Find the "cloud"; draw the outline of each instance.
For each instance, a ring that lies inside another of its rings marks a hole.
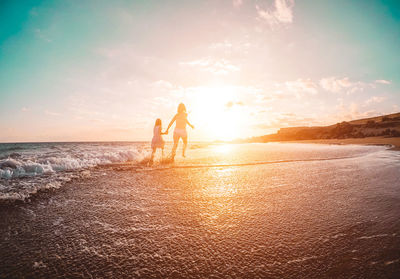
[[[353,93],[357,91],[362,91],[367,87],[371,87],[372,85],[364,82],[358,81],[352,81],[347,77],[342,78],[332,77],[328,77],[320,80],[320,86],[327,91],[335,93],[340,93],[346,91],[349,95],[349,93]]]
[[[26,107],[22,107],[21,110],[22,112],[26,112],[31,110],[30,109]]]
[[[36,7],[32,8],[29,12],[30,16],[35,17],[39,15],[39,14]]]
[[[233,0],[232,3],[235,8],[239,8],[243,3],[243,1],[241,0]]]
[[[376,103],[380,103],[386,100],[388,98],[381,96],[374,96],[365,101],[365,105],[368,105]]]
[[[328,78],[324,78],[320,80],[320,84],[322,88],[328,91],[338,93],[336,92],[340,92],[343,88],[347,88],[351,86],[351,84],[349,80],[350,79],[346,77],[342,79],[339,79],[334,77],[330,77]]]
[[[59,116],[61,114],[59,113],[54,112],[46,110],[43,112],[47,115],[55,116]]]
[[[204,71],[206,71],[212,73],[216,75],[226,75],[230,73],[231,72],[235,72],[240,71],[240,67],[234,65],[229,61],[225,59],[214,60],[210,59],[198,59],[200,60],[196,60],[187,62],[181,62],[180,65],[186,65],[192,67],[199,68]]]
[[[272,9],[262,9],[260,6],[256,5],[256,9],[258,14],[258,17],[263,20],[266,20],[270,25],[272,27],[279,25],[285,24],[289,24],[293,22],[293,8],[295,3],[294,0],[275,0],[274,3],[274,8]]]
[[[366,118],[378,115],[378,111],[374,110],[361,111],[360,105],[356,103],[353,102],[348,105],[345,105],[342,99],[339,99],[340,103],[337,107],[338,111],[336,114],[331,117],[335,122],[340,122],[344,120],[349,121],[353,120],[358,119]]]
[[[209,49],[231,49],[233,46],[234,45],[230,42],[226,40],[225,41],[214,43],[212,43],[209,47]]]
[[[322,124],[314,117],[304,115],[298,115],[294,113],[276,113],[271,119],[270,121],[254,125],[255,128],[262,129],[276,129],[284,127],[309,126],[317,125]]]
[[[391,81],[381,79],[379,80],[375,80],[375,83],[386,84],[386,85],[391,84]]]
[[[37,29],[34,30],[34,33],[36,37],[43,40],[47,42],[52,42],[52,40],[45,34],[44,33],[42,30],[37,28]]]
[[[163,80],[159,80],[155,82],[154,81],[154,86],[163,88],[168,89],[172,89],[174,87],[173,84],[168,81]]]
[[[317,84],[316,84],[310,79],[301,79],[301,78],[294,81],[286,81],[285,84],[288,90],[292,92],[295,92],[300,96],[302,92],[311,93],[309,94],[315,95],[318,93],[317,88]]]
[[[244,106],[244,103],[240,101],[236,102],[234,102],[230,101],[226,103],[225,106],[225,107],[229,109],[230,108],[236,105],[239,106]]]

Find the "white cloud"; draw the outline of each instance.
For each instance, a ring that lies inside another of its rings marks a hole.
[[[386,84],[386,85],[391,84],[391,81],[381,79],[379,80],[375,80],[375,83]]]
[[[231,42],[224,40],[226,41],[214,43],[209,46],[209,49],[230,49],[234,46],[233,45]]]
[[[52,42],[52,41],[42,30],[37,28],[37,29],[34,30],[34,33],[36,37],[43,40],[47,42]]]
[[[337,93],[341,91],[343,88],[347,88],[351,86],[351,84],[349,80],[350,79],[346,77],[342,79],[339,79],[334,77],[330,77],[328,78],[324,78],[320,80],[320,84],[322,88],[328,91]]]
[[[35,7],[31,9],[29,13],[32,17],[35,17],[39,15],[39,14],[36,7]]]
[[[369,105],[375,103],[380,103],[386,100],[388,98],[381,96],[374,96],[365,101],[365,105]]]
[[[154,86],[163,88],[170,89],[174,87],[173,84],[168,81],[163,80],[159,80],[159,81],[154,82]]]
[[[300,115],[293,113],[274,113],[271,115],[271,119],[267,122],[255,125],[255,128],[262,129],[278,129],[284,127],[308,126],[320,125],[322,123],[313,115]]]
[[[239,8],[243,3],[243,0],[233,0],[232,3],[235,8]]]
[[[59,116],[61,114],[59,113],[54,112],[46,110],[43,112],[47,115],[55,116]]]
[[[371,85],[364,82],[358,81],[352,81],[347,77],[342,78],[332,77],[328,77],[320,80],[320,86],[324,89],[331,92],[336,93],[340,93],[345,91],[347,93],[353,93],[357,91],[363,91],[366,87],[370,87]]]
[[[378,115],[379,114],[376,110],[372,110],[360,111],[363,109],[358,104],[353,102],[348,105],[344,104],[342,99],[339,99],[340,103],[337,107],[338,110],[336,114],[331,117],[332,118],[334,122],[349,121],[353,120],[358,119],[366,118]]]
[[[265,20],[269,23],[271,27],[276,26],[282,24],[289,24],[293,22],[293,8],[295,3],[294,0],[275,0],[274,3],[274,8],[272,9],[262,9],[260,6],[256,5],[257,12],[259,18]]]
[[[21,110],[22,112],[26,112],[31,110],[30,109],[26,107],[22,107]]]
[[[318,93],[317,88],[317,84],[316,84],[310,79],[301,79],[301,78],[294,81],[286,81],[285,84],[288,90],[292,92],[295,92],[299,94],[303,92],[309,93],[314,95]]]
[[[198,59],[200,60],[196,60],[187,62],[182,62],[179,64],[199,68],[204,71],[210,72],[217,75],[226,75],[230,73],[231,72],[235,72],[240,71],[240,67],[234,65],[229,61],[225,59],[216,60],[208,59]]]

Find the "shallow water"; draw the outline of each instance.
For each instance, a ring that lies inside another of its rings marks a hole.
[[[368,146],[341,146],[278,144],[255,145],[207,146],[188,150],[189,159],[178,158],[174,166],[157,164],[150,168],[139,165],[113,166],[91,169],[86,176],[66,183],[59,189],[38,194],[31,201],[1,207],[0,277],[56,277],[182,278],[398,278],[400,268],[400,154],[382,147]]]
[[[52,188],[60,188],[66,181],[86,175],[85,171],[82,175],[82,171],[98,166],[115,163],[127,163],[125,162],[137,163],[141,161],[147,156],[149,152],[148,143],[125,143],[108,142],[104,143],[10,143],[0,144],[0,201],[24,200],[35,194],[40,190]]]
[[[150,154],[150,147],[148,143],[138,142],[107,142],[105,143],[28,143],[0,144],[0,201],[24,200],[44,189],[59,188],[72,179],[88,176],[86,171],[97,166],[120,163],[134,164],[141,168],[145,167]],[[230,145],[197,143],[189,145],[188,158],[182,158],[179,151],[174,164],[169,164],[162,163],[161,152],[158,152],[152,169],[156,168],[168,168],[219,165],[239,165],[267,163],[282,161],[297,161],[341,158],[365,155],[388,149],[387,147],[365,146],[308,145],[296,144],[282,144],[278,143],[262,144]],[[168,143],[164,154],[168,157],[172,145]]]

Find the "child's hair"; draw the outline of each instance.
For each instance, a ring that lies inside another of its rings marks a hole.
[[[178,106],[177,112],[180,113],[185,112],[186,114],[186,108],[184,104],[182,103],[181,102]]]
[[[155,124],[155,126],[162,126],[162,124],[161,119],[157,118],[159,119],[156,119]]]

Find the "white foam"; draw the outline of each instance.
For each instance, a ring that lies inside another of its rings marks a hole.
[[[378,235],[364,236],[357,238],[360,239],[370,239],[375,238],[386,237],[389,235],[387,234],[376,234]]]
[[[55,189],[59,188],[73,177],[87,177],[91,172],[81,172],[88,168],[106,164],[132,162],[140,162],[147,156],[149,156],[149,151],[143,148],[140,149],[140,144],[82,144],[56,144],[32,144],[35,146],[20,144],[24,146],[18,154],[10,153],[8,148],[5,152],[0,152],[0,164],[0,200],[24,200],[43,189]]]
[[[15,159],[9,158],[0,161],[0,178],[9,179],[14,178],[34,176],[69,170],[74,170],[97,166],[98,165],[129,162],[140,162],[147,155],[134,150],[126,150],[128,151],[107,152],[103,153],[99,152],[95,152],[91,154],[80,154],[81,158],[68,155],[64,157],[59,156],[55,156],[33,160],[23,158]]]

